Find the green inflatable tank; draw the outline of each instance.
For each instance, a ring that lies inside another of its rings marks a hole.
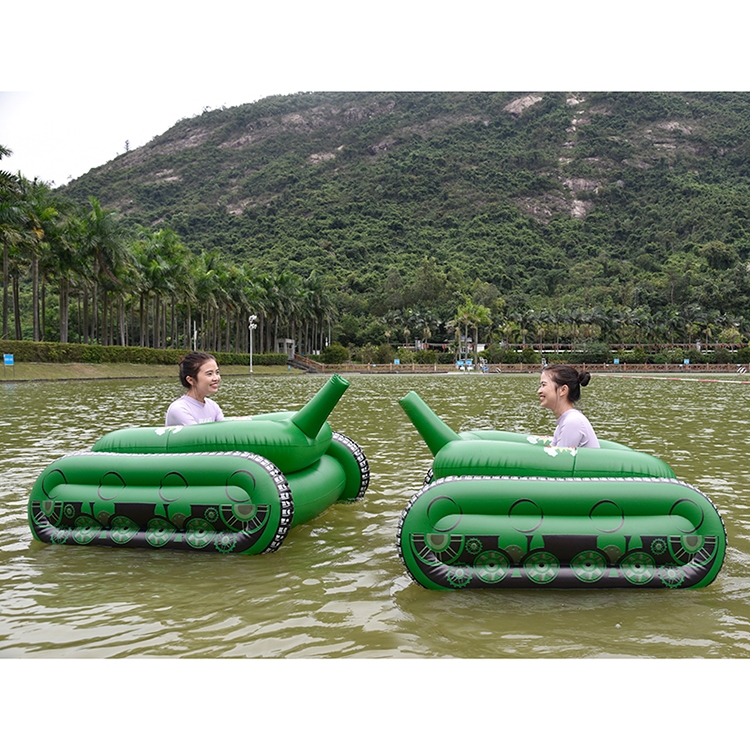
[[[149,427],[118,430],[99,439],[91,449],[56,460],[41,473],[34,485],[29,500],[29,521],[33,535],[39,541],[56,544],[159,548],[253,554],[278,550],[290,529],[313,519],[332,504],[354,502],[362,499],[369,483],[369,465],[357,443],[331,429],[326,420],[350,383],[335,374],[303,409],[182,427]]]
[[[423,485],[402,512],[397,539],[400,556],[412,578],[426,588],[445,590],[472,588],[700,588],[714,581],[722,565],[726,549],[726,534],[721,517],[711,501],[697,489],[677,480],[671,468],[660,459],[611,441],[600,440],[600,449],[567,449],[550,447],[550,439],[497,431],[454,432],[413,391],[399,402],[435,457]]]

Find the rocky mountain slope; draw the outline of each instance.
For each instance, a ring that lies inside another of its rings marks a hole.
[[[684,253],[696,255],[709,243],[721,243],[739,263],[750,255],[750,94],[721,93],[587,93],[583,92],[473,93],[378,93],[307,93],[267,99],[182,120],[143,147],[127,152],[62,189],[78,201],[91,194],[135,224],[171,226],[194,249],[217,249],[266,269],[288,268],[304,275],[314,270],[356,275],[365,291],[395,267],[407,278],[427,255],[449,273],[493,284],[504,294],[534,298],[567,297],[590,303],[642,304],[668,287],[634,289],[647,275],[662,272],[668,259]]]

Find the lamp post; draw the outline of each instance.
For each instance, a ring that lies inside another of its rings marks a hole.
[[[253,333],[257,326],[256,319],[257,321],[257,315],[251,314],[248,319],[249,323],[250,362],[250,373],[253,374]]]

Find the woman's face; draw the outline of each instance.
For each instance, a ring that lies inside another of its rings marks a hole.
[[[540,400],[540,406],[550,409],[557,414],[559,407],[567,404],[567,395],[568,389],[567,385],[559,386],[548,373],[542,372],[539,388],[537,392]]]
[[[203,363],[198,372],[196,378],[188,378],[191,385],[190,393],[199,400],[203,400],[207,396],[215,394],[218,390],[221,379],[219,372],[219,368],[215,360],[211,359]]]

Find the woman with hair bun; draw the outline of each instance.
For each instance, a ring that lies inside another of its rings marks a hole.
[[[179,372],[182,385],[188,389],[187,393],[174,401],[166,413],[165,426],[187,425],[207,422],[224,421],[223,410],[207,395],[217,393],[221,379],[218,365],[214,357],[202,352],[191,352],[181,360]]]
[[[580,399],[582,386],[586,386],[590,380],[590,373],[584,370],[580,372],[568,365],[557,364],[543,368],[538,394],[541,406],[552,410],[558,420],[551,444],[555,447],[576,447],[599,448],[599,441],[588,419],[572,405]]]

